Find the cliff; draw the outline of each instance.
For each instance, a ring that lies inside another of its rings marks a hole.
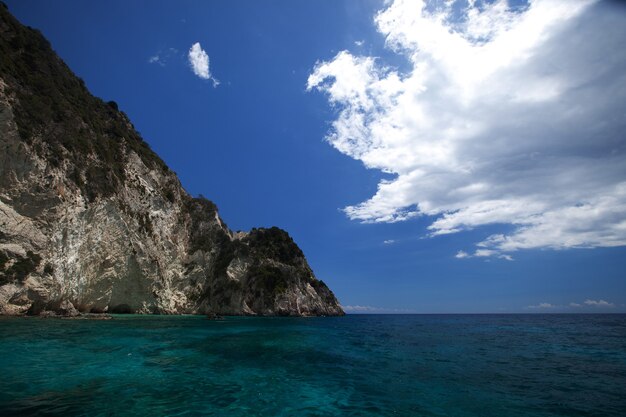
[[[82,81],[71,72],[38,31],[21,25],[0,2],[0,314],[16,315],[49,312],[71,315],[83,312],[250,315],[342,315],[343,311],[334,295],[323,282],[315,277],[302,252],[286,232],[277,228],[254,229],[248,233],[233,233],[221,219],[214,204],[203,198],[193,198],[184,190],[176,176],[142,139],[127,117],[114,102],[106,103],[90,94]]]

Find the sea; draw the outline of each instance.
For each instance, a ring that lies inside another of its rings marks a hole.
[[[202,316],[150,316],[116,315],[110,320],[22,318],[0,317],[0,416],[8,416],[328,416],[626,416],[626,315],[350,315],[343,317],[297,318],[228,317],[215,321]]]

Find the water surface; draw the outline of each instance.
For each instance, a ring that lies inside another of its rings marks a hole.
[[[414,416],[626,416],[626,315],[354,315],[336,318],[230,318],[214,322],[203,317],[117,316],[112,320],[70,320],[30,318],[0,318],[0,416]]]

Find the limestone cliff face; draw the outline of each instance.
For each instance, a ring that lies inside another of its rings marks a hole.
[[[106,103],[90,95],[81,80],[73,75],[38,32],[17,22],[0,2],[0,314],[38,314],[49,310],[70,315],[83,312],[231,314],[236,315],[342,315],[343,311],[334,295],[322,281],[316,279],[303,254],[286,232],[277,228],[254,229],[248,233],[233,233],[222,221],[214,204],[203,198],[192,198],[185,192],[176,176],[145,143],[114,102]]]

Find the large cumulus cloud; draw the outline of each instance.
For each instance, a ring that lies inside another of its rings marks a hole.
[[[454,233],[490,224],[507,224],[507,232],[490,236],[461,257],[493,255],[509,258],[506,254],[521,249],[619,246],[626,244],[626,40],[625,9],[617,3],[597,3],[591,0],[566,1],[538,0],[521,7],[510,8],[506,1],[486,2],[426,2],[419,0],[396,0],[374,18],[378,29],[391,50],[406,57],[411,70],[403,73],[386,66],[382,59],[341,51],[331,60],[318,63],[308,79],[308,88],[324,92],[338,113],[326,140],[339,151],[364,163],[366,167],[394,174],[394,179],[380,182],[377,193],[367,201],[344,208],[349,218],[366,222],[396,222],[422,215],[435,216],[427,234],[436,235]]]

